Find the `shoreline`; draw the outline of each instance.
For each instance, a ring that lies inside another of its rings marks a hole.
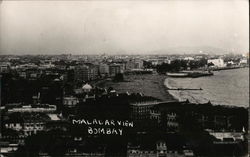
[[[165,82],[167,78],[166,76],[165,78],[163,77],[162,81],[161,79],[162,84],[161,84],[163,89],[164,89],[165,94],[166,92],[166,96],[167,94],[169,98],[170,97],[173,101],[178,101],[179,103],[179,100],[173,95],[168,91],[170,89],[168,85],[165,84]]]
[[[166,90],[170,89],[165,85],[165,79],[168,78],[164,75],[154,74],[144,74],[142,75],[124,75],[124,81],[120,82],[115,82],[107,80],[102,81],[96,85],[100,87],[107,88],[111,87],[115,89],[119,94],[119,92],[123,93],[125,92],[134,93],[141,93],[145,95],[146,96],[151,96],[159,99],[163,101],[178,101],[178,99],[177,99]]]

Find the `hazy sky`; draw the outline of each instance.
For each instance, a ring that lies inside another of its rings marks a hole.
[[[113,54],[126,53],[149,53],[153,51],[164,50],[175,47],[213,47],[241,53],[249,52],[249,4],[248,0],[179,0],[175,1],[171,0],[166,1],[154,0],[143,1],[143,0],[132,1],[124,0],[109,0],[89,1],[4,1],[0,2],[0,54],[47,54],[70,53],[74,54],[107,53]]]

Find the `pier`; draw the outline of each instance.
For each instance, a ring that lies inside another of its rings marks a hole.
[[[170,90],[204,90],[201,88],[169,88],[171,89],[167,89]]]

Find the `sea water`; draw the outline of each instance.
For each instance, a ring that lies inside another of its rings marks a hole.
[[[191,102],[198,103],[205,103],[209,101],[215,105],[227,105],[245,107],[249,107],[249,68],[243,68],[239,69],[235,69],[219,71],[215,71],[213,76],[194,78],[173,78],[169,77],[165,80],[164,84],[169,88],[190,88],[192,89],[197,88],[202,88],[202,90],[169,90],[170,94],[180,101],[183,101],[187,99]]]

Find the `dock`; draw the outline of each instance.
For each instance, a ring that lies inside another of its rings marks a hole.
[[[167,89],[170,90],[204,90],[201,88],[169,88],[171,89]]]

